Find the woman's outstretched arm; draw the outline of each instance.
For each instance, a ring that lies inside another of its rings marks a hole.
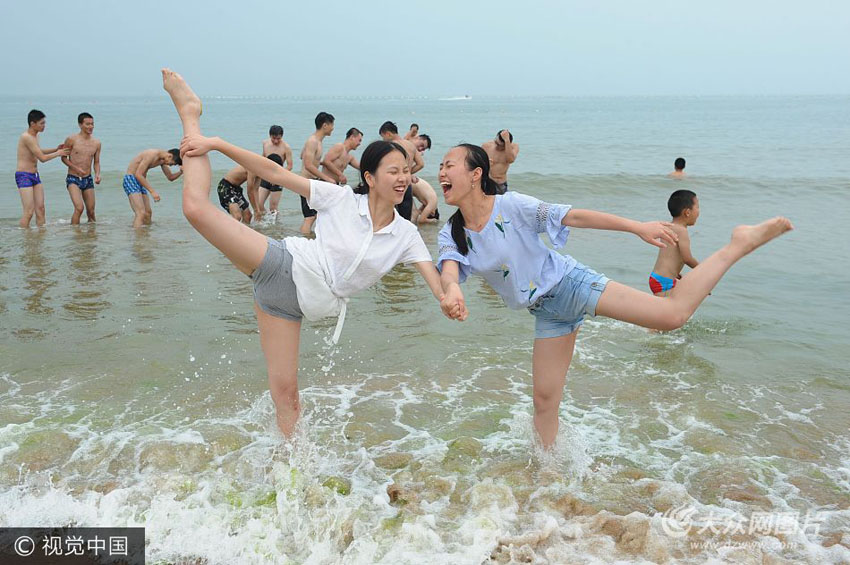
[[[218,137],[207,137],[196,134],[183,137],[180,148],[181,154],[189,157],[203,155],[212,150],[218,151],[242,166],[252,174],[271,183],[284,187],[306,198],[310,198],[310,181],[284,168],[265,157],[227,142]]]
[[[570,209],[561,222],[563,226],[628,232],[636,235],[648,243],[661,248],[676,244],[678,237],[674,232],[670,223],[657,221],[647,222],[640,222],[607,213],[584,209]]]

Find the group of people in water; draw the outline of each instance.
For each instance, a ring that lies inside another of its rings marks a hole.
[[[292,152],[275,126],[260,155],[219,138],[201,134],[202,103],[180,75],[164,68],[161,77],[180,118],[184,134],[179,150],[143,152],[134,159],[125,179],[125,191],[133,178],[146,189],[137,172],[180,164],[183,178],[182,209],[189,223],[252,281],[260,337],[278,428],[288,437],[292,435],[301,411],[297,378],[301,321],[337,317],[334,341],[338,340],[351,296],[373,285],[399,263],[414,265],[443,313],[450,320],[466,321],[469,314],[461,286],[470,274],[482,277],[510,308],[525,308],[536,318],[532,362],[534,427],[544,448],[551,448],[557,436],[559,407],[579,328],[586,317],[600,315],[662,331],[681,328],[732,265],[753,250],[794,228],[788,219],[780,217],[734,228],[730,241],[698,264],[690,252],[686,230],[699,216],[699,203],[692,191],[676,191],[667,203],[674,221],[636,221],[611,214],[552,203],[508,189],[507,170],[520,150],[506,129],[482,147],[465,142],[450,149],[441,160],[438,179],[445,203],[456,210],[438,232],[438,257],[435,263],[413,221],[437,221],[429,207],[429,197],[414,188],[423,182],[414,174],[422,168],[421,154],[431,143],[413,128],[403,139],[390,121],[381,126],[381,139],[368,144],[357,161],[350,153],[361,144],[363,133],[354,128],[322,158],[321,141],[333,131],[333,117],[323,112],[316,117],[316,131],[303,149],[301,174],[293,173]],[[566,243],[571,227],[629,232],[660,250],[647,293],[625,286],[555,250]],[[301,231],[315,230],[315,238],[291,237],[275,240],[249,227],[251,207],[259,214],[275,210],[282,188],[300,195],[305,218]],[[236,163],[218,184],[219,202],[228,214],[210,201],[212,174],[208,155],[215,150]],[[27,141],[39,161],[71,154],[79,141],[72,139],[70,146],[43,151]],[[349,165],[359,169],[359,182],[352,188],[345,173]],[[248,204],[238,189],[244,182],[248,188]],[[539,236],[545,232],[555,249],[548,247]],[[693,268],[681,276],[684,263]],[[167,172],[171,181],[181,175]],[[255,197],[252,185],[260,184]],[[412,207],[413,196],[421,206]]]
[[[32,109],[27,116],[28,128],[18,139],[15,179],[22,206],[22,214],[19,224],[22,228],[28,228],[35,216],[36,226],[44,226],[46,219],[44,190],[38,171],[38,164],[60,157],[67,168],[66,186],[74,208],[71,219],[71,225],[79,224],[84,210],[89,222],[95,222],[95,186],[101,183],[101,142],[93,136],[95,118],[85,111],[78,115],[79,132],[67,137],[64,142],[56,147],[48,149],[39,147],[38,135],[46,129],[46,115],[38,109]],[[182,176],[182,170],[172,171],[171,167],[182,165],[179,149],[148,149],[141,152],[132,159],[123,178],[122,184],[134,214],[133,227],[140,227],[151,223],[152,213],[150,198],[159,202],[160,196],[147,179],[147,172],[159,166],[169,181],[174,181]]]
[[[79,132],[68,137],[57,148],[40,148],[38,137],[46,128],[46,115],[35,108],[27,116],[28,129],[18,139],[16,182],[22,205],[21,227],[29,227],[34,216],[38,227],[45,223],[45,203],[44,192],[37,165],[59,156],[67,168],[66,186],[74,208],[70,224],[79,224],[84,210],[90,223],[95,221],[95,185],[101,184],[100,165],[101,142],[93,137],[94,117],[86,111],[78,115]],[[323,152],[323,140],[334,132],[334,115],[321,111],[315,118],[315,131],[306,141],[301,152],[301,177],[345,185],[349,183],[345,171],[350,166],[359,171],[359,161],[353,153],[362,143],[364,133],[354,126],[346,132],[345,139]],[[430,136],[419,132],[419,124],[413,123],[403,138],[394,122],[388,121],[380,125],[379,134],[382,139],[400,144],[407,151],[411,182],[402,202],[397,208],[402,217],[416,224],[438,222],[439,216],[437,193],[430,184],[416,175],[424,166],[423,154],[433,145]],[[219,180],[217,191],[221,206],[236,219],[248,224],[268,214],[276,217],[283,189],[236,164]],[[152,222],[152,200],[157,203],[161,198],[146,177],[150,170],[159,166],[169,182],[179,179],[183,170],[172,171],[172,167],[180,167],[182,163],[179,149],[146,149],[131,159],[121,183],[134,215],[133,226],[139,228]],[[491,157],[491,173],[502,193],[507,190],[507,169],[516,158],[519,148],[509,130],[500,130],[494,140],[482,145]],[[291,171],[294,166],[292,147],[283,139],[284,129],[279,125],[271,125],[267,139],[262,141],[262,155]],[[300,232],[310,235],[317,211],[308,206],[306,198],[300,197],[303,220]],[[414,197],[420,204],[414,207]]]

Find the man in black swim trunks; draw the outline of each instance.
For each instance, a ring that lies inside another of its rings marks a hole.
[[[490,179],[493,180],[497,188],[497,194],[504,194],[508,189],[507,173],[510,166],[517,158],[519,151],[519,145],[513,142],[513,134],[506,129],[499,131],[493,140],[483,143],[481,147],[486,151],[490,161]]]
[[[243,189],[241,185],[248,182],[249,187],[255,178],[244,167],[237,165],[226,174],[219,182],[217,192],[221,206],[227,211],[237,220],[241,221],[246,224],[250,224],[252,217],[251,211],[243,193]]]
[[[269,138],[263,141],[262,145],[263,149],[263,156],[269,157],[272,155],[278,155],[281,159],[280,164],[289,170],[293,169],[293,160],[291,147],[282,139],[284,132],[283,127],[279,125],[271,125],[269,132]],[[258,218],[265,214],[265,204],[268,199],[269,202],[269,211],[273,214],[277,213],[282,190],[279,186],[261,180],[256,197],[255,211],[258,216]],[[249,187],[257,185],[248,184]],[[249,199],[250,201],[251,195],[249,190]]]
[[[319,112],[314,120],[316,131],[306,141],[301,153],[302,168],[299,174],[304,178],[322,180],[336,184],[338,179],[333,178],[319,169],[323,154],[322,143],[323,139],[331,135],[334,128],[334,116],[325,112]],[[306,199],[301,195],[300,200],[304,220],[300,229],[301,233],[305,235],[312,233],[312,227],[315,221],[317,212],[309,207]]]

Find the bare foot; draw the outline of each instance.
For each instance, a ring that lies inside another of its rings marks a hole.
[[[193,120],[197,121],[202,112],[202,105],[200,100],[181,76],[177,73],[166,68],[162,69],[163,87],[169,93],[181,119],[184,123],[188,120]]]
[[[794,229],[790,220],[784,217],[776,217],[753,226],[747,225],[738,226],[733,230],[732,239],[732,245],[738,246],[743,249],[744,254],[749,253],[773,239],[789,231]]]

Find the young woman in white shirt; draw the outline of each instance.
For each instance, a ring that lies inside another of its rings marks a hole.
[[[570,227],[589,228],[631,232],[654,246],[676,245],[676,236],[667,222],[640,222],[605,213],[542,202],[532,197],[514,192],[496,196],[495,184],[489,178],[489,160],[483,148],[465,143],[450,150],[441,162],[439,178],[446,203],[459,208],[439,234],[439,257],[437,262],[446,296],[444,301],[461,306],[464,299],[458,285],[469,274],[480,274],[502,297],[508,306],[516,308],[526,307],[536,318],[535,337],[532,356],[534,423],[544,448],[551,447],[557,435],[559,406],[579,327],[586,315],[601,315],[658,330],[672,330],[682,326],[732,265],[753,250],[793,228],[788,219],[779,217],[754,226],[738,226],[733,231],[731,241],[681,278],[668,297],[657,297],[609,280],[566,255],[562,255],[546,247],[537,235],[546,231],[556,248],[564,245]]]
[[[163,86],[170,95],[183,124],[184,136],[181,146],[184,173],[183,202],[184,215],[198,232],[225,255],[238,269],[254,280],[255,306],[272,398],[276,407],[278,427],[287,437],[291,436],[300,413],[297,374],[301,318],[315,319],[339,314],[335,340],[341,329],[348,296],[373,284],[398,263],[413,263],[439,301],[444,313],[451,318],[465,318],[461,305],[445,302],[438,272],[415,226],[398,215],[394,206],[401,202],[411,178],[402,146],[387,142],[376,142],[367,147],[361,159],[361,185],[355,190],[301,177],[263,157],[214,137],[201,136],[200,124],[201,102],[179,74],[163,69]],[[211,172],[207,152],[218,150],[259,177],[304,196],[319,213],[316,225],[316,239],[290,238],[280,241],[272,240],[223,213],[210,200]]]

